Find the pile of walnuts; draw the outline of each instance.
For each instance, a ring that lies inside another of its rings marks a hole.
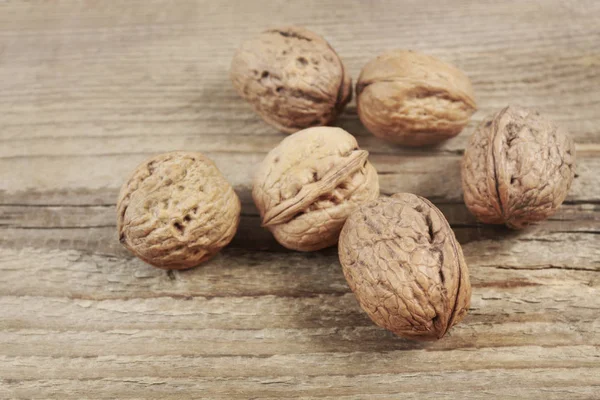
[[[404,337],[424,340],[441,339],[468,311],[471,294],[468,269],[461,247],[444,215],[429,200],[409,192],[380,197],[377,172],[353,136],[342,129],[329,126],[352,98],[352,79],[338,55],[324,38],[303,28],[287,27],[268,30],[245,42],[236,53],[231,64],[231,79],[236,90],[268,124],[290,135],[268,153],[256,172],[251,193],[264,225],[285,248],[300,251],[314,251],[338,244],[339,259],[345,276],[360,305],[376,324]],[[138,166],[121,189],[117,207],[118,236],[122,244],[140,259],[162,269],[183,269],[197,266],[215,255],[233,239],[239,223],[241,204],[233,188],[209,158],[196,152],[174,152],[157,155]],[[510,105],[484,120],[472,135],[462,161],[462,183],[466,207],[483,223],[502,224],[518,229],[550,217],[564,201],[574,177],[575,149],[569,134],[535,111]],[[355,88],[358,116],[367,129],[377,137],[405,146],[432,145],[460,134],[477,108],[471,82],[460,69],[433,57],[410,51],[399,50],[386,53],[365,64]]]

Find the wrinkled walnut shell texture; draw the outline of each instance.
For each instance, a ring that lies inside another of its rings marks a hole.
[[[376,136],[405,146],[418,146],[434,144],[457,135],[461,132],[476,109],[475,96],[469,79],[463,72],[453,66],[433,57],[409,51],[396,50],[382,55],[369,62],[362,70],[356,86],[357,110],[360,119],[367,129]]]
[[[352,93],[351,81],[340,58],[324,38],[305,29],[296,27],[285,27],[268,30],[242,44],[233,58],[230,74],[233,85],[241,97],[248,101],[256,112],[268,123],[285,132],[290,133],[312,126],[326,125],[335,119],[349,101]]]
[[[505,224],[512,228],[522,228],[530,223],[543,220],[553,214],[565,199],[575,174],[575,150],[573,142],[568,133],[543,117],[537,112],[514,106],[509,106],[483,121],[471,138],[462,162],[462,182],[465,203],[471,212],[482,222],[494,224]]]
[[[462,250],[445,218],[439,210],[426,199],[412,194],[403,193],[384,197],[360,207],[349,217],[341,233],[339,244],[339,255],[345,276],[360,305],[376,324],[404,337],[423,340],[439,339],[466,315],[470,302],[471,291],[468,269],[463,257]]]
[[[379,185],[376,170],[367,160],[368,152],[359,149],[354,137],[340,128],[326,127],[305,129],[286,138],[270,152],[260,166],[254,181],[253,198],[263,220],[263,224],[271,231],[279,243],[290,249],[305,251],[312,251],[331,246],[337,243],[340,231],[347,217],[359,205],[374,199],[379,195]]]
[[[121,243],[138,257],[150,264],[165,269],[183,269],[193,267],[208,259],[229,243],[235,234],[238,226],[241,207],[239,199],[232,188],[211,160],[199,153],[189,152],[172,152],[156,156],[139,165],[121,189],[117,206],[117,227]]]

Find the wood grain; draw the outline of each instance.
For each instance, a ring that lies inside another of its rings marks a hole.
[[[31,2],[12,0],[0,2],[0,329],[0,398],[249,399],[348,399],[497,398],[600,399],[600,8],[598,0],[496,1],[452,0],[443,2],[330,0],[177,1],[156,0]],[[262,157],[285,136],[264,124],[233,91],[227,74],[232,54],[242,40],[266,28],[286,24],[302,25],[325,36],[339,53],[355,80],[366,61],[392,47],[419,50],[459,65],[473,81],[480,108],[462,134],[434,148],[407,149],[376,140],[361,125],[352,102],[337,123],[355,135],[378,170],[383,193],[406,191],[429,197],[444,212],[462,244],[474,289],[469,317],[441,341],[426,344],[403,340],[373,325],[359,307],[343,278],[335,249],[306,254],[286,251],[262,228],[250,196],[251,178]],[[242,198],[242,224],[232,244],[203,268],[171,272],[151,268],[125,251],[116,240],[114,203],[121,183],[139,162],[154,154],[174,149],[197,149],[212,158]],[[519,232],[478,223],[462,204],[459,163],[469,136],[484,116],[510,103],[536,108],[570,130],[577,144],[577,176],[564,206],[549,220]]]

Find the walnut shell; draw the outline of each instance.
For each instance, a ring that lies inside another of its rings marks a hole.
[[[117,206],[117,228],[121,243],[135,255],[146,262],[160,268],[169,269],[183,269],[193,267],[203,262],[218,252],[231,241],[238,227],[241,205],[239,200],[233,189],[210,159],[199,153],[193,152],[172,152],[155,156],[145,161],[137,167],[130,178],[121,188]]]
[[[530,223],[546,219],[555,212],[565,198],[575,175],[575,150],[573,142],[569,134],[546,119],[537,112],[514,106],[508,106],[496,114],[485,119],[470,139],[462,161],[462,182],[465,203],[471,212],[482,222],[494,224],[505,224],[512,228],[522,228]]]
[[[402,193],[387,197],[383,197],[359,207],[348,219],[341,233],[339,243],[339,256],[345,277],[363,309],[376,324],[401,336],[413,339],[426,340],[442,338],[451,327],[463,319],[469,308],[471,292],[468,269],[463,257],[461,247],[443,214],[426,199],[412,194]]]
[[[313,251],[334,245],[338,239],[340,231],[347,217],[361,204],[377,198],[379,194],[379,185],[376,170],[367,160],[368,152],[359,149],[355,138],[342,129],[331,127],[316,127],[298,132],[284,139],[277,147],[270,151],[260,166],[255,178],[252,195],[262,218],[263,225],[271,231],[279,243],[290,249],[304,251]]]
[[[420,146],[434,144],[459,134],[468,122],[470,117],[477,109],[470,80],[463,72],[453,66],[433,57],[410,51],[396,50],[384,54],[369,62],[362,70],[356,86],[357,110],[360,119],[370,132],[376,136],[405,146]]]
[[[295,27],[284,27],[266,31],[242,44],[235,54],[231,64],[230,77],[236,90],[266,122],[284,132],[291,133],[312,126],[326,125],[333,121],[351,99],[352,90],[351,79],[338,55],[324,38],[303,28]]]

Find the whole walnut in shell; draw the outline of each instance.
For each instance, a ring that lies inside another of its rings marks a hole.
[[[384,54],[369,62],[362,70],[356,86],[357,110],[360,119],[370,132],[376,136],[402,145],[411,146],[431,145],[455,136],[460,133],[476,110],[473,88],[467,76],[457,68],[436,58],[411,51],[396,50]]]
[[[537,112],[514,106],[508,106],[496,114],[485,119],[472,136],[466,150],[462,163],[462,182],[465,203],[471,212],[482,222],[494,224],[505,224],[512,228],[522,228],[531,223],[545,219],[554,213],[566,197],[575,173],[575,148],[569,134],[542,116]]]
[[[352,91],[351,80],[340,58],[326,40],[320,36],[303,28],[295,27],[284,27],[265,31],[242,44],[235,54],[231,66],[230,74],[233,85],[240,96],[249,102],[255,111],[268,123],[282,131],[290,133],[312,126],[326,125],[335,119],[350,100]]]
[[[401,193],[388,197],[383,197],[362,206],[349,217],[342,230],[339,242],[339,256],[345,276],[360,305],[376,324],[401,336],[413,339],[429,340],[442,338],[451,327],[463,319],[469,308],[471,292],[468,269],[460,246],[443,214],[426,199],[412,194]]]
[[[359,205],[374,199],[379,195],[379,185],[376,170],[367,160],[368,151],[360,150],[354,137],[340,128],[326,127],[316,127],[298,132],[284,139],[277,147],[270,151],[260,166],[255,178],[252,195],[262,218],[263,225],[271,231],[279,243],[290,249],[305,251],[313,251],[334,245],[338,239],[340,231],[346,219]]]
[[[121,243],[135,255],[146,262],[160,268],[169,269],[183,269],[193,267],[203,262],[218,252],[231,241],[237,230],[241,207],[240,202],[233,189],[210,159],[199,153],[193,152],[171,152],[152,157],[139,165],[121,189],[117,206],[117,228]]]

